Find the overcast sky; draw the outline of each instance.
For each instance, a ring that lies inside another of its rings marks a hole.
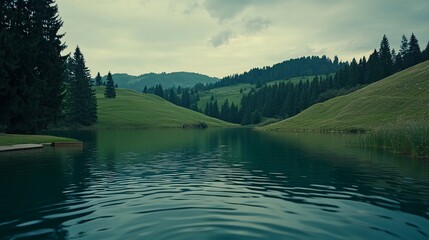
[[[93,76],[98,72],[105,76],[109,70],[113,73],[128,73],[134,75],[150,72],[192,71],[218,77],[246,71],[252,68],[270,65],[292,58],[313,55],[326,55],[331,58],[336,55],[345,60],[366,55],[379,45],[383,34],[387,35],[393,48],[398,49],[402,33],[409,37],[413,31],[419,40],[421,48],[425,48],[429,39],[429,0],[191,0],[58,0],[58,4],[61,18],[65,22],[62,31],[66,33],[64,40],[68,46],[67,53],[72,52],[77,44],[81,49]]]

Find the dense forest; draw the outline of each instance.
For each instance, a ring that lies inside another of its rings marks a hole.
[[[62,41],[64,35],[59,32],[63,24],[59,16],[58,9],[54,0],[41,0],[37,1],[25,0],[18,1],[0,1],[0,8],[0,114],[0,129],[8,133],[36,133],[52,125],[60,126],[83,125],[91,125],[97,121],[97,104],[93,82],[81,51],[77,48],[73,55],[61,55],[66,46]]]
[[[45,128],[50,124],[58,122],[61,116],[61,106],[64,95],[64,82],[66,78],[66,57],[61,55],[66,46],[60,41],[63,36],[59,31],[63,24],[58,15],[58,10],[53,1],[1,1],[0,6],[0,111],[0,125],[5,126],[7,132],[24,133],[36,132]]]

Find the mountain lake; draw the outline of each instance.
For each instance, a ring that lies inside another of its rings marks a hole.
[[[358,143],[359,135],[294,133],[270,133],[246,129],[217,129],[195,130],[166,129],[162,130],[112,130],[47,132],[52,135],[76,138],[84,142],[83,148],[49,148],[0,154],[0,239],[223,239],[408,239],[412,240],[429,239],[429,161],[412,159],[377,150],[361,149]]]

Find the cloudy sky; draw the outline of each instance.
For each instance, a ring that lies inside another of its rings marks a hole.
[[[366,55],[378,46],[384,33],[390,38],[391,47],[398,49],[402,33],[409,37],[414,31],[423,50],[429,40],[429,0],[231,0],[58,0],[60,15],[64,22],[63,30],[66,34],[64,40],[68,46],[67,53],[72,52],[77,44],[81,49],[94,76],[98,71],[104,76],[109,70],[113,73],[127,73],[135,75],[150,72],[192,71],[218,77],[246,71],[252,68],[270,65],[292,58],[313,55],[326,55],[332,58],[336,55],[345,60]]]

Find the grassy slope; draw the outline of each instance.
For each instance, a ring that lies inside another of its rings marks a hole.
[[[199,93],[200,99],[198,103],[198,108],[204,110],[205,107],[207,102],[210,101],[211,96],[213,95],[216,101],[217,99],[219,107],[220,108],[223,103],[224,103],[227,98],[230,104],[233,102],[236,106],[239,106],[240,104],[241,99],[243,95],[248,93],[252,87],[255,87],[255,85],[249,84],[238,84],[236,85],[235,85],[213,89]],[[240,89],[243,89],[243,93],[240,93]]]
[[[104,88],[98,86],[97,90],[98,106],[98,117],[97,128],[168,128],[179,127],[185,124],[192,124],[200,122],[205,122],[211,127],[227,127],[235,125],[218,120],[190,110],[175,105],[155,95],[139,93],[131,90],[121,89],[116,89],[117,97],[114,99],[107,99],[103,97]]]
[[[301,130],[334,130],[345,131],[355,129],[361,129],[370,130],[384,124],[391,123],[401,120],[420,120],[429,121],[429,60],[409,69],[405,70],[350,94],[332,99],[323,103],[317,104],[311,107],[295,117],[264,127],[265,130],[282,130],[286,131]]]
[[[42,135],[28,135],[8,134],[0,134],[0,146],[6,146],[20,144],[38,144],[42,143],[61,142],[78,142],[77,140],[66,138]]]

